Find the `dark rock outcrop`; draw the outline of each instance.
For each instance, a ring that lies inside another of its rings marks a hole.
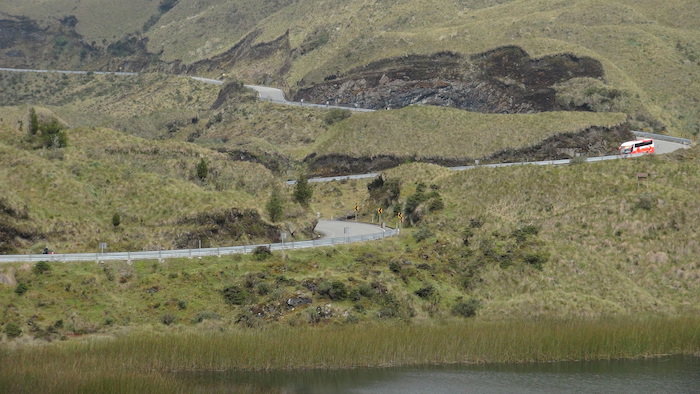
[[[180,218],[177,222],[179,228],[188,230],[174,236],[173,244],[177,248],[197,248],[200,240],[203,247],[209,247],[215,244],[227,243],[233,241],[252,239],[259,239],[271,242],[281,242],[279,228],[265,223],[258,212],[253,210],[241,210],[233,208],[225,211],[213,212]]]
[[[329,101],[334,104],[376,109],[399,108],[414,104],[445,106],[486,113],[525,113],[557,110],[555,84],[577,77],[601,78],[604,74],[601,63],[592,58],[563,54],[533,59],[519,47],[505,47],[468,57],[455,53],[445,52],[428,56],[416,55],[378,61],[351,71],[342,76],[328,76],[325,81],[301,88],[293,96],[295,101],[323,103]]]

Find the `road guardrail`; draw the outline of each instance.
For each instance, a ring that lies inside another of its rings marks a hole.
[[[377,240],[398,235],[399,229],[385,228],[375,233],[360,235],[318,239],[312,240],[224,247],[210,248],[185,249],[129,252],[56,254],[5,255],[0,255],[0,263],[21,262],[31,263],[40,261],[59,262],[96,261],[110,261],[159,260],[177,258],[197,258],[213,256],[220,257],[226,255],[251,253],[258,247],[267,247],[274,251],[279,250],[292,250],[319,247],[324,247]]]
[[[632,131],[636,136],[661,140],[671,142],[687,145],[692,145],[692,141],[690,139],[686,139],[682,138],[669,136],[661,134],[650,133],[637,131]]]

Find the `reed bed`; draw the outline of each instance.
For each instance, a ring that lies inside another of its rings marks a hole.
[[[99,390],[106,387],[112,392],[116,386],[130,392],[155,388],[175,390],[178,386],[171,376],[172,372],[195,371],[317,369],[330,369],[428,364],[471,363],[511,363],[646,357],[670,354],[698,354],[700,350],[700,316],[671,318],[615,318],[595,320],[487,321],[450,322],[443,325],[407,325],[403,324],[336,326],[309,328],[277,327],[261,330],[233,330],[229,331],[160,333],[136,331],[110,339],[100,338],[42,345],[0,348],[0,392],[33,391],[46,388],[53,392]]]

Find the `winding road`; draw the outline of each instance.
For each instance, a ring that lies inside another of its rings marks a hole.
[[[263,246],[268,247],[272,250],[292,250],[346,244],[383,239],[400,234],[398,230],[365,223],[325,220],[320,220],[315,229],[323,237],[312,240],[225,247],[128,252],[55,254],[5,255],[0,255],[0,264],[5,263],[22,262],[29,263],[41,261],[60,262],[93,261],[97,262],[110,261],[160,260],[174,258],[199,258],[207,256],[215,256],[220,257],[226,255],[252,253],[256,247]]]
[[[287,242],[273,244],[197,249],[187,249],[133,252],[95,253],[36,255],[0,255],[0,263],[42,261],[58,261],[62,262],[75,261],[138,260],[211,256],[218,256],[241,253],[251,253],[256,246],[267,246],[274,250],[297,249],[367,241],[379,239],[399,234],[398,230],[364,223],[320,220],[315,229],[322,237],[316,240]],[[361,112],[370,112],[375,111],[370,109],[324,105],[287,101],[281,89],[255,85],[243,85],[256,91],[260,100],[287,105],[327,108],[341,108]],[[689,147],[692,144],[690,140],[653,134],[634,132],[640,137],[649,137],[655,139],[657,153],[662,154]],[[135,76],[140,74],[129,72],[120,72],[49,70],[0,68],[0,71],[13,72],[21,72],[110,75]],[[555,165],[570,164],[570,159],[529,162],[486,164],[477,167],[503,167],[517,165]],[[371,173],[309,179],[309,182],[327,182],[336,180],[369,178],[378,176],[379,172]],[[587,162],[601,161],[640,156],[640,155],[614,156],[587,158]],[[224,82],[220,80],[193,76],[188,76],[197,81],[221,86]],[[477,166],[448,167],[456,171],[473,169]],[[287,184],[294,184],[296,181],[288,181]]]

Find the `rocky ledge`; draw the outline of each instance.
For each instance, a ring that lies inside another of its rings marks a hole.
[[[486,113],[522,113],[577,109],[573,108],[561,108],[557,103],[554,85],[578,77],[602,78],[604,74],[602,64],[593,58],[564,54],[553,55],[533,59],[520,47],[508,46],[471,56],[445,52],[428,56],[415,55],[378,61],[357,69],[352,70],[341,76],[333,75],[325,77],[325,81],[300,88],[292,95],[295,101],[335,104],[375,109],[400,108],[414,104],[445,106]]]

